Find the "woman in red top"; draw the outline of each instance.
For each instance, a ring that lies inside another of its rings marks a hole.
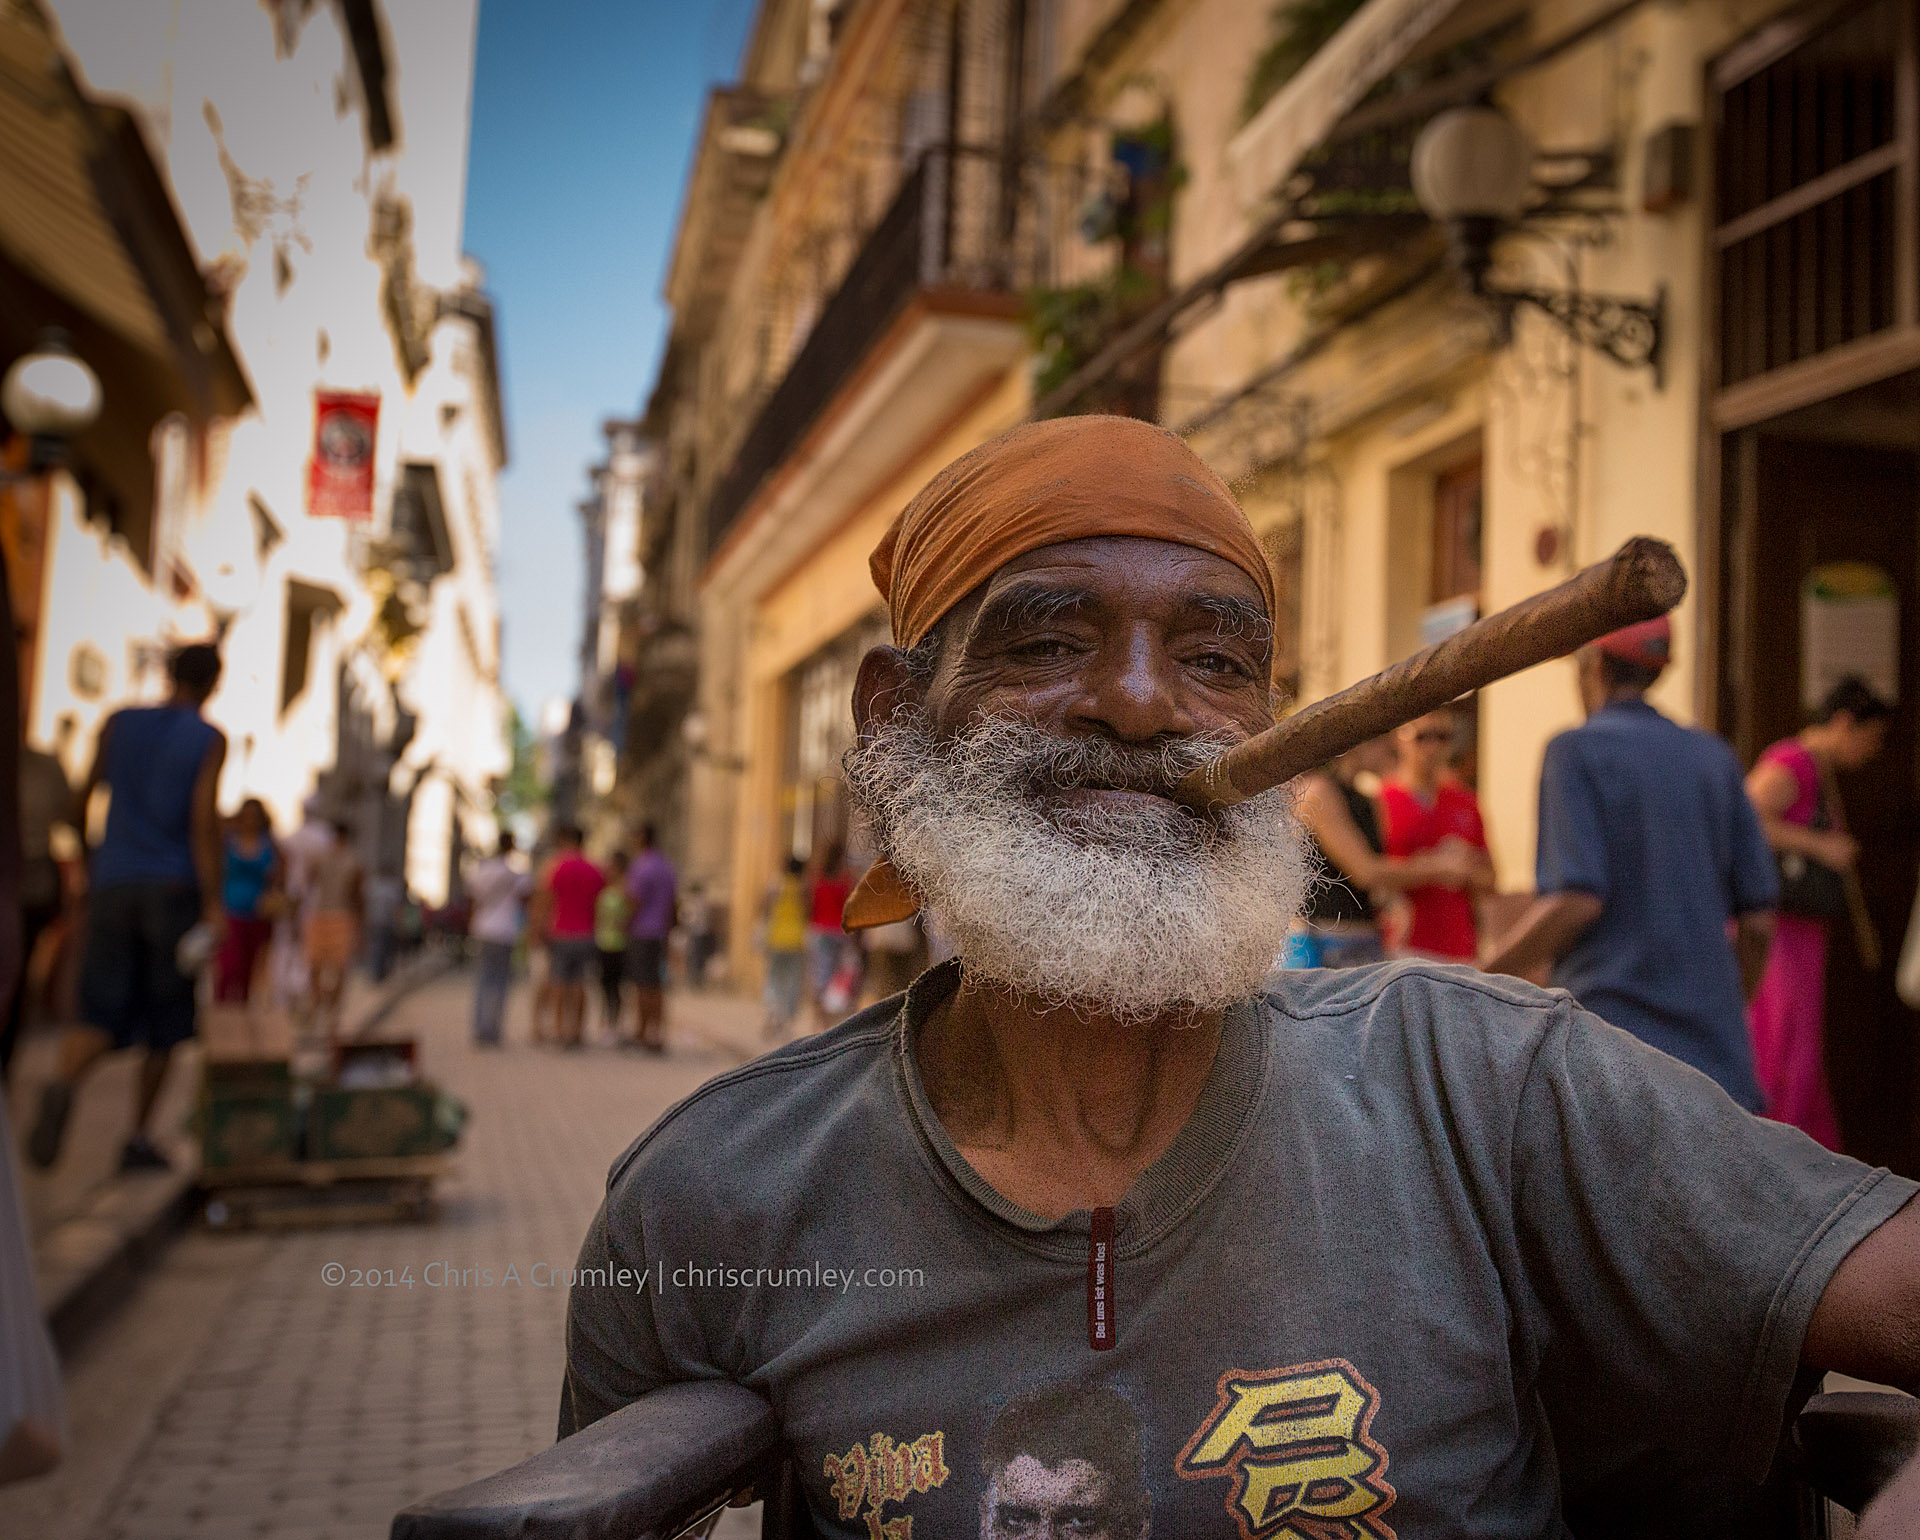
[[[1407,950],[1452,961],[1474,961],[1478,950],[1474,894],[1492,889],[1494,876],[1477,799],[1448,769],[1454,738],[1451,714],[1442,709],[1399,729],[1397,767],[1382,784],[1381,805],[1385,855],[1401,861],[1454,840],[1478,852],[1468,887],[1429,885],[1409,889],[1411,924],[1404,942]]]

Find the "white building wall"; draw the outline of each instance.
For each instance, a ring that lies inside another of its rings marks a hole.
[[[397,144],[381,155],[367,150],[358,74],[335,6],[312,6],[291,34],[278,36],[270,8],[213,0],[130,7],[118,0],[51,0],[63,37],[87,86],[137,107],[202,262],[229,290],[228,332],[253,388],[256,406],[219,438],[202,465],[180,546],[201,590],[184,605],[152,595],[145,605],[88,599],[83,623],[110,656],[157,632],[164,641],[203,637],[224,621],[227,674],[208,711],[233,741],[221,787],[223,805],[258,794],[284,827],[335,754],[339,663],[366,639],[375,614],[363,580],[366,540],[383,529],[399,464],[427,460],[438,470],[456,566],[435,584],[430,621],[397,688],[421,721],[407,775],[432,756],[477,840],[491,840],[490,781],[507,768],[498,680],[498,617],[492,578],[498,464],[485,369],[472,321],[454,315],[432,324],[429,362],[409,385],[383,307],[381,266],[369,248],[377,200],[398,195],[410,204],[413,280],[425,297],[478,280],[460,252],[478,0],[382,7]],[[381,396],[373,519],[362,525],[307,517],[305,488],[316,389],[369,392]],[[305,688],[281,710],[291,581],[333,592],[340,609],[314,629]],[[34,733],[49,743],[62,715],[89,722],[100,713],[62,685],[68,650],[48,639]],[[143,586],[130,560],[83,578],[76,569],[88,546],[67,540],[59,577],[74,593]],[[269,515],[282,538],[263,551],[255,505]],[[445,857],[426,897],[445,898]],[[127,698],[117,676],[106,704]]]

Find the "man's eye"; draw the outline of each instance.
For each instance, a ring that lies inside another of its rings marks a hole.
[[[1238,659],[1223,653],[1214,652],[1203,655],[1195,660],[1195,665],[1206,672],[1248,677],[1249,672],[1245,665]]]
[[[1011,650],[1019,657],[1043,660],[1065,657],[1072,650],[1067,642],[1057,637],[1045,637],[1026,640],[1015,644]]]

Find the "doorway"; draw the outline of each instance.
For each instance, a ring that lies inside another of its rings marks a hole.
[[[1884,753],[1873,765],[1839,779],[1849,825],[1861,844],[1860,878],[1884,960],[1868,972],[1844,921],[1833,927],[1828,966],[1827,1049],[1830,1081],[1848,1153],[1911,1175],[1920,1170],[1920,1018],[1894,994],[1893,973],[1920,872],[1920,753],[1914,706],[1920,671],[1920,375],[1908,373],[1764,422],[1723,438],[1724,541],[1718,725],[1749,766],[1761,749],[1805,725],[1809,704],[1837,672],[1859,672],[1898,703]],[[1858,606],[1836,628],[1830,606],[1834,573],[1849,576],[1855,589],[1881,596],[1874,624],[1860,627]]]

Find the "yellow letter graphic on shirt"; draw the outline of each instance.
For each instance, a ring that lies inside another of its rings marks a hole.
[[[863,1517],[870,1540],[913,1540],[913,1517],[882,1517],[883,1505],[902,1503],[909,1497],[944,1485],[951,1473],[944,1459],[944,1432],[934,1431],[904,1444],[876,1431],[865,1444],[857,1443],[843,1455],[826,1454],[823,1471],[842,1520]]]
[[[1185,1479],[1232,1478],[1227,1504],[1245,1540],[1397,1540],[1384,1516],[1397,1496],[1385,1479],[1387,1452],[1368,1433],[1379,1399],[1378,1392],[1343,1358],[1261,1372],[1231,1370],[1219,1377],[1217,1404],[1176,1460],[1176,1472]]]

